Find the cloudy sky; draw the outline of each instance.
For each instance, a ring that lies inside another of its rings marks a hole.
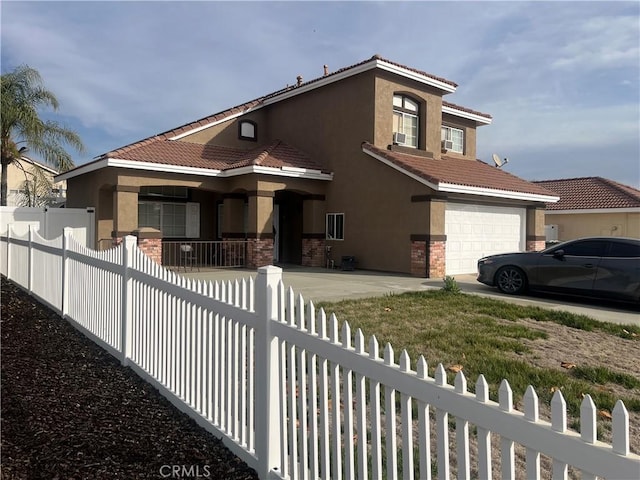
[[[478,130],[478,157],[489,163],[494,152],[511,160],[505,169],[528,180],[599,176],[640,187],[640,2],[572,2],[256,2],[25,2],[4,0],[1,6],[1,67],[3,74],[24,63],[39,70],[47,87],[57,95],[62,107],[54,118],[82,135],[88,153],[75,159],[77,165],[110,150],[294,84],[297,74],[308,80],[321,76],[324,63],[332,70],[358,63],[375,55],[452,80],[460,86],[445,100],[493,115],[493,123]]]

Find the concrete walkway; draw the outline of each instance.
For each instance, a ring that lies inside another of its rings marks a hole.
[[[358,270],[354,271],[345,271],[295,266],[283,266],[283,281],[286,287],[291,287],[296,294],[301,294],[305,300],[320,301],[338,301],[346,299],[363,298],[408,292],[442,288],[444,284],[443,279],[432,279],[418,278],[405,275]],[[622,324],[631,324],[640,325],[640,315],[637,309],[619,304],[606,304],[588,299],[577,299],[561,296],[536,295],[514,296],[503,294],[496,289],[477,282],[475,275],[456,275],[455,279],[463,292],[485,296],[522,305],[537,306],[554,310],[562,310],[585,315],[598,320]],[[215,281],[255,278],[256,270],[234,268],[230,269],[195,270],[180,273],[190,278]]]

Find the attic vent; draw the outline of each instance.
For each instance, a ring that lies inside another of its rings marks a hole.
[[[393,133],[393,142],[394,144],[403,145],[406,141],[406,134],[398,132],[394,132],[396,133]]]

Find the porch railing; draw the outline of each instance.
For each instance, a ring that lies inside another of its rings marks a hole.
[[[242,240],[234,241],[162,241],[162,266],[188,270],[204,268],[219,267],[245,267],[246,263],[247,241]]]

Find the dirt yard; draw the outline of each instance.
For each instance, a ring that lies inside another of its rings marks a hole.
[[[551,322],[539,322],[532,320],[518,320],[530,328],[546,332],[548,339],[522,340],[531,350],[518,358],[525,359],[533,365],[548,368],[556,368],[562,371],[561,362],[567,362],[577,365],[595,367],[599,366],[606,367],[614,371],[628,374],[640,379],[640,341],[627,339],[598,332],[590,332],[571,328]],[[631,451],[640,455],[640,414],[636,412],[630,412],[630,431]],[[618,385],[607,385],[602,387],[611,391],[614,397],[626,396],[640,399],[640,389],[627,390]],[[609,443],[610,438],[601,439]]]

